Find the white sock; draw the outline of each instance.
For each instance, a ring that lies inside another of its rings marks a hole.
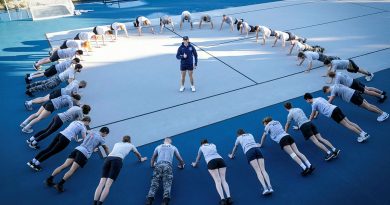
[[[34,158],[32,161],[35,165],[35,162],[38,161]]]
[[[327,154],[331,154],[331,150],[330,152],[328,149]]]
[[[28,79],[31,80],[33,79],[32,76],[29,76]]]
[[[33,142],[35,139],[35,137],[33,136],[28,140],[31,142]]]
[[[37,143],[37,141],[33,140],[32,143],[32,145],[36,145]]]
[[[37,165],[41,164],[40,163],[37,159],[34,164]]]
[[[28,101],[27,100],[27,104],[31,106],[32,104],[32,100]]]
[[[380,95],[382,96],[379,98],[383,99],[384,97],[384,95]]]
[[[305,165],[306,164],[308,168],[311,167],[311,163],[309,161],[305,161]]]
[[[307,168],[304,163],[301,163],[300,165],[303,170],[305,170]]]
[[[335,150],[336,152],[336,148],[332,148],[333,153]]]
[[[366,133],[363,131],[360,133],[360,136],[365,136]]]

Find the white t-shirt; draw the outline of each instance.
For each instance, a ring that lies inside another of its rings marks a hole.
[[[51,100],[52,103],[55,110],[62,109],[60,108],[68,107],[68,109],[72,107],[73,106],[73,102],[72,98],[68,95],[62,95],[62,96],[52,99]]]
[[[270,37],[271,33],[271,30],[268,28],[264,26],[259,26],[260,31],[264,34],[262,35],[268,36],[266,37]]]
[[[336,72],[335,81],[334,83],[336,84],[340,84],[344,85],[348,87],[352,87],[351,86],[353,83],[353,78],[352,78],[348,75],[344,73],[340,72]]]
[[[185,19],[186,16],[187,18],[187,19],[189,22],[193,21],[191,19],[191,13],[188,11],[183,11],[181,17],[181,21],[184,21]]]
[[[79,35],[79,39],[82,40],[87,41],[91,39],[95,34],[91,32],[80,32]]]
[[[287,117],[287,123],[291,123],[292,119],[293,120],[298,124],[298,127],[301,127],[301,125],[309,121],[302,109],[298,108],[291,108]]]
[[[109,27],[105,26],[97,26],[96,29],[97,35],[105,35],[106,32],[111,30]]]
[[[120,142],[115,144],[113,149],[109,155],[108,156],[116,157],[120,157],[122,160],[128,155],[130,151],[136,152],[137,150],[135,146],[133,144],[125,142]]]
[[[284,39],[286,42],[289,38],[289,35],[287,33],[280,31],[275,31],[276,34],[278,34],[278,39]]]
[[[69,58],[70,59],[74,59],[72,58],[76,55],[76,51],[79,49],[73,48],[68,48],[64,49],[61,49],[57,50],[57,53],[60,59],[65,59]]]
[[[78,93],[79,91],[79,81],[75,80],[74,79],[71,83],[64,88],[61,88],[61,95],[69,95],[69,96],[73,93]]]
[[[310,62],[312,62],[314,60],[318,60],[319,58],[319,54],[316,52],[309,51],[305,51],[304,54],[306,59]],[[297,43],[299,43],[298,41]]]
[[[111,28],[116,31],[117,30],[121,30],[121,26],[125,26],[125,24],[116,22],[115,22],[111,24]]]
[[[246,28],[249,32],[251,29],[248,23],[247,22],[243,22],[242,24],[242,28],[245,32]]]
[[[238,146],[239,143],[241,145],[244,152],[246,155],[246,152],[252,148],[257,147],[258,147],[257,143],[256,143],[252,134],[246,133],[237,137],[235,144],[235,146]]]
[[[72,140],[70,139],[75,138],[75,136],[79,134],[84,135],[86,135],[86,132],[87,130],[83,122],[79,121],[75,121],[71,123],[70,124],[65,130],[64,130],[60,132],[63,136],[64,135],[67,139]]]
[[[352,89],[341,84],[336,84],[332,86],[331,87],[331,96],[340,96],[344,101],[349,102],[350,102],[351,99],[355,91],[355,90]]]
[[[65,71],[67,68],[71,67],[73,59],[72,61],[72,59],[68,59],[66,60],[61,62],[55,65],[55,70],[56,68],[57,73],[61,73]]]
[[[305,44],[300,43],[302,42],[297,41],[296,40],[294,44],[296,45],[296,50],[299,52],[305,50],[306,48]]]
[[[82,44],[85,42],[81,40],[67,40],[66,42],[66,46],[69,48],[73,48],[80,49],[82,48]]]
[[[219,154],[218,154],[216,146],[213,144],[204,144],[199,148],[198,155],[203,154],[204,157],[206,162],[207,163],[213,159],[222,158]]]
[[[333,111],[337,106],[331,104],[323,98],[321,97],[317,97],[319,98],[314,98],[313,101],[312,106],[312,110],[313,112],[317,111],[326,116],[327,117],[331,117]]]
[[[288,135],[289,134],[285,132],[280,122],[278,121],[273,120],[267,124],[264,131],[265,133],[270,135],[271,139],[278,143],[283,137]]]
[[[59,79],[63,82],[67,81],[69,79],[74,79],[75,77],[76,70],[72,67],[71,67],[67,69],[63,72],[58,75]]]

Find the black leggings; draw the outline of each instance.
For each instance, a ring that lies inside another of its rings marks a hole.
[[[34,134],[35,140],[36,141],[38,142],[44,139],[59,129],[63,124],[62,120],[60,119],[58,115],[55,115],[55,116],[52,120],[48,127],[46,129],[39,131],[35,136]]]
[[[35,159],[39,161],[40,162],[42,162],[54,155],[60,152],[66,148],[70,142],[70,140],[60,133],[57,134],[57,135],[48,147],[36,155]]]

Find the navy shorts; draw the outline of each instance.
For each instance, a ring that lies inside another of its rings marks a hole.
[[[247,158],[248,163],[249,163],[253,160],[260,159],[264,158],[259,148],[258,147],[254,147],[250,149],[245,153],[245,154]]]
[[[49,68],[44,71],[44,75],[45,77],[49,77],[53,76],[57,74],[57,69],[56,71],[55,65],[51,65]]]
[[[50,61],[53,62],[57,61],[61,58],[58,56],[58,50],[57,50],[55,51],[54,51],[50,57]]]
[[[282,150],[284,146],[291,145],[295,143],[294,139],[289,135],[284,136],[279,142],[279,144],[281,148]]]
[[[344,115],[339,107],[336,107],[333,111],[331,115],[331,118],[338,123],[340,123],[345,117],[345,115]]]
[[[75,162],[82,168],[84,167],[88,160],[86,156],[80,151],[76,149],[74,149],[68,157],[69,158],[74,160],[74,162]]]
[[[362,105],[364,101],[364,98],[356,91],[355,91],[350,100],[350,102],[358,106]]]
[[[66,44],[67,42],[67,41],[66,39],[60,47],[60,49],[64,49],[68,48]]]
[[[104,163],[103,167],[102,178],[109,178],[115,181],[117,178],[119,174],[123,164],[122,159],[119,157],[107,157]]]
[[[49,95],[49,99],[52,99],[62,96],[61,91],[61,89],[59,89],[52,91]]]
[[[357,73],[359,70],[360,69],[353,60],[349,60],[349,65],[347,70],[348,72]]]
[[[210,160],[207,164],[207,168],[210,170],[218,169],[223,168],[227,167],[226,166],[226,165],[223,159],[221,158],[218,158]]]
[[[80,36],[79,38],[80,33],[78,33],[74,38],[74,40],[80,40]]]
[[[307,140],[312,136],[318,134],[318,133],[317,129],[315,125],[309,121],[310,122],[307,122],[301,125],[300,129],[303,135],[305,140]]]
[[[185,67],[180,67],[180,70],[183,71],[188,71],[186,70],[191,71],[193,70],[193,67],[191,66],[183,66]]]
[[[43,106],[45,110],[49,111],[51,113],[55,110],[54,107],[53,103],[50,101],[45,102],[42,106]]]
[[[358,91],[362,93],[364,93],[365,89],[365,85],[363,84],[359,81],[355,79],[353,79],[352,85],[349,87],[351,88]]]

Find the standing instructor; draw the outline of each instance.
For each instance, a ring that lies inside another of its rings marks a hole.
[[[179,92],[183,92],[185,88],[184,86],[185,80],[185,78],[187,71],[190,79],[192,93],[193,92],[197,91],[195,89],[193,77],[193,69],[197,68],[198,56],[195,48],[189,41],[188,35],[183,37],[183,42],[182,44],[178,49],[176,57],[177,59],[181,60],[180,71],[181,69],[181,86]],[[195,64],[193,58],[193,56],[195,59]]]

